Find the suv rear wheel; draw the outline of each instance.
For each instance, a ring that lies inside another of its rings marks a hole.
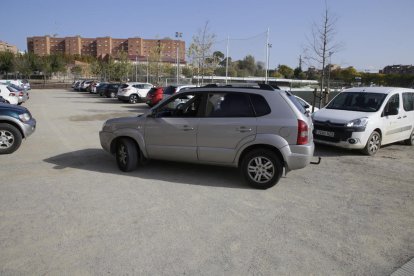
[[[0,154],[8,154],[12,153],[18,149],[20,147],[22,139],[22,135],[18,129],[12,125],[5,123],[1,123],[0,126]]]
[[[116,154],[115,152],[118,167],[121,171],[128,172],[134,170],[137,166],[138,162],[138,158],[137,153],[138,153],[136,144],[130,139],[126,138],[121,138],[118,142],[116,148]]]
[[[408,139],[404,141],[406,145],[408,145],[413,146],[414,144],[414,130],[413,130],[409,138],[410,139]]]
[[[247,153],[243,158],[241,164],[240,170],[246,181],[249,185],[255,188],[262,189],[266,189],[276,185],[282,175],[283,170],[283,166],[280,159],[278,157],[274,152],[264,149],[256,149]]]
[[[134,104],[138,102],[138,96],[135,94],[131,94],[133,95],[130,95],[129,99],[129,103]]]

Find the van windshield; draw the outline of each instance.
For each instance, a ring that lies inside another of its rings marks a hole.
[[[382,104],[387,94],[379,93],[353,92],[343,92],[337,96],[327,105],[326,109],[333,109],[354,111],[367,112],[374,112],[378,111]]]

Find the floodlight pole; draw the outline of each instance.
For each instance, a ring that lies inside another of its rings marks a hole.
[[[176,50],[177,60],[177,66],[176,70],[177,68],[176,77],[176,83],[178,86],[179,82],[179,42],[177,39],[177,46]],[[175,35],[176,38],[178,39],[182,37],[182,32],[176,32]]]
[[[228,73],[229,57],[229,35],[227,38],[226,53],[226,77],[225,82],[227,85],[228,81]]]
[[[270,31],[268,27],[266,37],[266,63],[265,78],[265,82],[267,85],[268,81],[268,77],[269,61],[269,33]]]

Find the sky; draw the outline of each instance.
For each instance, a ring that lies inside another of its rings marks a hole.
[[[399,64],[414,65],[414,0],[272,0],[210,0],[206,1],[168,0],[149,1],[131,0],[74,0],[68,1],[46,0],[37,1],[27,0],[2,2],[3,11],[0,32],[0,40],[16,45],[22,52],[27,49],[26,38],[32,36],[55,35],[61,37],[78,35],[85,37],[111,36],[115,38],[141,37],[146,39],[174,37],[176,32],[181,32],[188,48],[193,38],[208,22],[208,31],[216,36],[213,48],[226,54],[227,38],[229,38],[228,48],[230,57],[234,60],[241,59],[250,54],[258,61],[266,61],[266,48],[267,30],[269,30],[269,42],[272,46],[269,50],[269,67],[274,68],[283,63],[293,68],[298,66],[299,59],[311,36],[312,24],[321,25],[323,12],[326,4],[332,18],[336,18],[334,42],[341,45],[341,49],[331,55],[331,63],[345,67],[352,66],[361,71],[376,72],[388,65]],[[307,63],[304,67],[311,65],[318,67],[317,64]]]

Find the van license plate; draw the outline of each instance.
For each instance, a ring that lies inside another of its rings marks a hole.
[[[317,129],[315,133],[318,135],[326,136],[330,137],[334,137],[335,133],[330,131],[318,130]]]

